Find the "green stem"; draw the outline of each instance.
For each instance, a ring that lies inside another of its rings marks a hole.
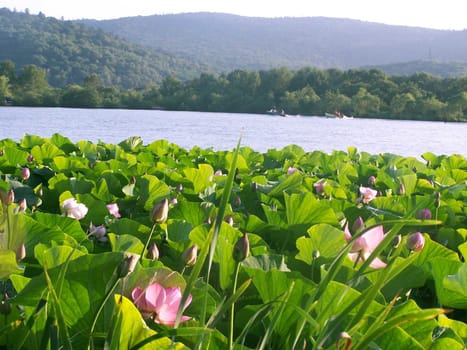
[[[155,230],[156,224],[155,222],[153,225],[150,233],[143,249],[141,252],[141,258],[145,257],[144,256],[144,254],[148,247],[150,241]]]
[[[232,302],[230,316],[230,321],[229,342],[229,349],[233,350],[233,344],[234,324],[234,323],[235,302]],[[232,295],[235,295],[236,291],[238,277],[240,264],[236,263],[235,277],[234,279],[233,290]]]
[[[97,323],[97,321],[103,309],[109,298],[117,286],[120,280],[118,277],[115,282],[106,294],[106,295],[97,312],[94,318],[90,331],[89,342],[88,349],[94,349],[93,339],[93,335],[95,327]]]

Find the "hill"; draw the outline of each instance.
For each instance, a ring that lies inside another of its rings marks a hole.
[[[422,61],[434,61],[446,64],[452,62],[465,68],[467,64],[467,46],[462,44],[467,42],[467,30],[460,31],[440,30],[412,27],[387,25],[355,20],[318,17],[298,18],[260,18],[214,13],[184,13],[186,14],[141,16],[108,20],[85,20],[81,22],[85,24],[147,47],[168,52],[195,62],[203,62],[222,71],[231,71],[237,69],[248,69],[255,70],[276,68],[282,66],[292,69],[308,66],[319,68],[338,68],[345,69],[372,66],[381,66],[403,62]]]
[[[32,64],[46,69],[49,82],[52,86],[62,87],[68,84],[82,84],[85,77],[97,74],[102,84],[114,86],[127,89],[140,87],[162,81],[165,77],[172,75],[180,79],[188,79],[196,77],[202,72],[210,70],[206,65],[178,58],[160,49],[156,50],[149,49],[126,41],[104,32],[76,22],[58,20],[41,14],[37,15],[15,12],[2,8],[0,12],[0,63],[8,60],[12,61],[18,70],[27,65]]]

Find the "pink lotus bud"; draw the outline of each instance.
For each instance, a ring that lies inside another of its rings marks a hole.
[[[432,218],[432,214],[430,210],[431,209],[425,208],[423,209],[422,209],[416,214],[416,218],[422,220],[430,220]]]
[[[398,188],[398,194],[400,195],[404,195],[406,191],[405,192],[405,188],[404,184],[400,184]]]
[[[373,175],[369,177],[368,180],[368,185],[370,186],[374,186],[376,182],[376,180],[375,175],[374,177]]]
[[[325,193],[325,192],[324,188],[325,184],[321,182],[317,183],[316,184],[315,182],[314,187],[316,194],[320,195],[324,195]]]
[[[249,241],[247,233],[245,233],[236,243],[234,247],[233,253],[233,257],[236,262],[240,262],[246,259],[248,256],[250,252],[250,248]]]
[[[4,192],[6,191],[0,189],[0,198],[3,205],[7,206],[13,203],[15,198],[14,193],[14,192],[11,188],[8,192]]]
[[[30,169],[27,167],[23,167],[21,170],[21,176],[23,180],[27,180],[30,176]]]
[[[155,205],[151,213],[151,218],[154,223],[159,223],[159,224],[167,222],[169,206],[167,197],[163,200]]]
[[[222,170],[215,170],[217,171],[213,174],[216,176],[222,176],[223,175]]]
[[[236,196],[234,199],[234,203],[233,203],[235,207],[240,207],[241,205],[241,200],[240,196]]]
[[[159,259],[159,251],[157,246],[156,243],[152,243],[149,248],[148,251],[148,255],[147,253],[148,258],[154,261]]]
[[[224,219],[224,221],[228,223],[231,226],[235,225],[234,224],[234,220],[232,215],[227,215]]]
[[[410,251],[414,251],[417,252],[422,250],[424,246],[425,242],[425,239],[422,233],[418,232],[417,232],[410,234],[407,238],[406,246]]]
[[[22,260],[26,257],[26,250],[24,242],[23,244],[21,244],[16,253],[16,258],[18,262]]]
[[[24,213],[26,211],[27,207],[27,202],[25,198],[24,198],[19,201],[19,209],[18,207],[19,211],[17,212]]]
[[[360,231],[365,228],[365,225],[363,220],[361,216],[358,216],[356,220],[354,222],[352,226],[351,231],[353,234],[358,233],[356,232]]]
[[[29,154],[27,158],[27,160],[30,164],[31,163],[34,161],[34,158],[32,154]]]
[[[123,278],[130,274],[132,272],[133,272],[135,268],[139,258],[140,257],[134,254],[128,253],[127,254],[124,259],[120,264],[118,268],[118,276],[119,278]]]
[[[119,208],[117,203],[111,203],[113,204],[109,204],[106,206],[110,214],[114,216],[116,218],[120,218],[121,216],[119,212]]]
[[[297,172],[298,169],[294,167],[289,167],[287,171],[287,175],[288,173],[289,175],[294,173]]]
[[[175,190],[176,192],[180,194],[183,190],[183,186],[182,184],[178,184]]]
[[[182,260],[186,266],[194,266],[197,260],[197,254],[198,248],[197,244],[194,244],[194,245],[187,248],[182,254]]]
[[[174,197],[174,198],[171,199],[170,203],[171,205],[175,205],[178,204],[178,199]]]

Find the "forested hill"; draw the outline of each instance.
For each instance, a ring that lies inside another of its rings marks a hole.
[[[435,61],[441,64],[449,62],[458,62],[464,69],[467,65],[467,30],[459,31],[440,30],[412,27],[386,25],[355,20],[318,17],[298,18],[259,18],[213,13],[189,13],[185,14],[142,16],[99,21],[86,19],[83,23],[117,35],[128,40],[148,47],[164,50],[191,60],[203,62],[226,71],[237,69],[268,69],[282,66],[293,69],[305,66],[311,66],[319,68],[339,68],[344,69],[368,66],[377,66],[384,70],[382,65],[414,61]]]
[[[58,20],[41,14],[37,15],[15,12],[2,8],[0,12],[0,62],[11,60],[19,70],[26,65],[33,64],[46,70],[49,83],[53,86],[61,87],[71,83],[82,84],[85,77],[97,74],[102,84],[128,89],[141,87],[161,81],[170,74],[181,79],[194,78],[209,70],[205,65],[179,58],[160,50],[154,50],[142,47],[96,29],[75,22]]]

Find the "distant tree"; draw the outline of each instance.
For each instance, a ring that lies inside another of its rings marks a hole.
[[[357,94],[353,96],[351,100],[353,112],[359,116],[374,116],[378,114],[380,109],[381,101],[378,96],[373,95],[368,92],[365,88],[360,88]]]

